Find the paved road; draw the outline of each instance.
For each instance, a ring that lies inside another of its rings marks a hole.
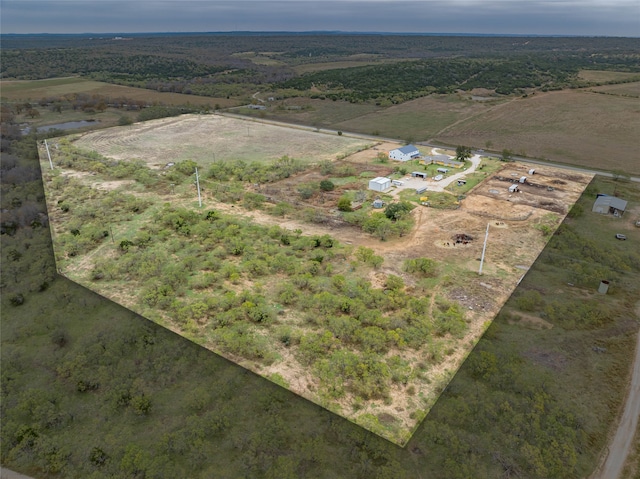
[[[617,428],[615,435],[608,448],[608,454],[604,462],[597,472],[593,475],[593,479],[616,479],[621,478],[621,474],[628,456],[631,450],[640,415],[640,334],[639,332],[637,340],[631,383],[624,410]]]

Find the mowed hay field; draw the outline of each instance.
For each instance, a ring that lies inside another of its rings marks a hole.
[[[338,156],[349,154],[371,146],[371,142],[363,140],[328,134],[227,117],[220,115],[198,115],[193,114],[139,123],[129,126],[99,130],[82,135],[75,142],[78,147],[96,151],[104,156],[119,159],[141,159],[152,167],[162,167],[168,163],[191,159],[203,165],[216,161],[271,161],[286,155],[292,158],[308,162],[334,159]]]
[[[478,102],[457,96],[447,95],[433,95],[426,97],[420,98],[389,107],[383,111],[375,112],[332,125],[335,128],[369,134],[375,132],[384,136],[413,141],[430,139],[442,130],[460,120],[474,116],[490,110],[497,102]],[[461,144],[469,144],[469,142],[461,142]]]
[[[459,144],[483,147],[490,141],[492,150],[500,151],[506,147],[517,154],[548,159],[581,166],[606,170],[623,170],[631,174],[640,174],[640,120],[640,99],[591,93],[586,91],[561,91],[531,96],[500,105],[485,113],[456,124],[436,136],[437,140],[455,145]]]
[[[625,81],[628,81],[632,79],[640,79],[640,74],[635,72],[624,72],[600,70],[583,70],[578,73],[578,78],[582,80],[593,82]]]
[[[632,82],[628,83],[611,85],[606,85],[592,88],[591,90],[598,92],[612,94],[612,95],[627,96],[633,97],[640,98],[640,82]]]
[[[27,100],[38,100],[42,98],[59,97],[74,94],[81,94],[96,95],[113,98],[125,97],[132,100],[169,105],[184,105],[189,103],[193,105],[208,105],[213,106],[217,104],[221,107],[237,106],[238,102],[224,98],[216,98],[157,91],[111,84],[77,77],[68,77],[42,80],[16,81],[2,81],[2,97],[10,101]]]

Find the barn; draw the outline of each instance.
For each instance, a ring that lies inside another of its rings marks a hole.
[[[408,161],[420,157],[420,153],[417,147],[410,144],[403,147],[389,151],[389,158],[393,160],[402,161]]]
[[[623,215],[626,209],[627,201],[623,200],[619,198],[603,194],[599,194],[595,201],[593,206],[592,211],[593,212],[601,214],[612,214],[617,217]]]
[[[381,192],[391,187],[391,180],[386,177],[377,177],[369,181],[369,189],[372,190]]]

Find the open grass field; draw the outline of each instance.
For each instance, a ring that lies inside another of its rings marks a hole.
[[[563,178],[555,193],[552,219],[546,195],[525,194],[512,198],[503,191],[490,197],[470,192],[457,210],[417,207],[411,214],[416,225],[408,235],[383,242],[339,221],[310,225],[294,215],[273,215],[271,206],[248,208],[246,202],[227,204],[215,197],[220,185],[202,177],[204,208],[225,215],[222,220],[234,223],[223,231],[233,235],[216,248],[207,237],[210,223],[201,223],[197,235],[167,231],[155,238],[167,208],[185,208],[200,216],[190,178],[172,188],[143,187],[132,176],[112,182],[98,172],[75,171],[72,165],[50,171],[43,149],[41,155],[58,267],[69,278],[109,298],[396,443],[405,444],[518,283],[518,279],[533,262],[549,238],[540,231],[541,224],[551,233],[590,180],[584,175],[569,176],[553,168],[542,168],[539,181]],[[142,158],[161,177],[158,167],[180,159],[180,151],[189,151],[192,159],[203,165],[211,160],[210,151],[230,142],[253,161],[270,160],[270,144],[278,146],[276,157],[288,143],[310,153],[307,159],[329,159],[345,149],[362,148],[362,141],[217,116],[191,115],[83,134],[74,144],[114,159]],[[384,395],[344,392],[344,385],[370,377],[334,379],[335,367],[347,368],[358,354],[357,344],[380,340],[381,333],[383,343],[364,350],[364,369],[384,360],[396,378]],[[165,283],[164,274],[157,272],[143,281],[134,268],[153,268],[154,256],[171,255],[170,264],[187,273],[188,290],[178,296],[169,308],[155,308],[148,298],[152,279]],[[366,301],[368,311],[376,300],[387,312],[369,325],[366,319],[354,333],[334,328],[357,317],[348,295],[339,309],[327,302],[341,285],[351,284],[377,297]],[[221,311],[219,315],[191,312],[193,308],[208,308],[238,294],[264,298],[243,300],[244,315],[257,305],[278,312],[268,321],[248,321],[240,335],[222,325],[233,317]],[[278,202],[290,200],[294,209],[328,209],[316,203],[296,200],[298,184],[322,179],[315,169],[264,186],[285,194]],[[90,209],[118,197],[135,203],[124,215],[105,211],[90,237],[99,241],[85,253],[81,231],[93,231]],[[362,151],[336,164],[348,163],[357,181],[393,166],[374,162],[379,150],[371,149],[368,163]],[[313,275],[270,272],[264,267],[276,253],[295,255]],[[421,321],[433,321],[433,331],[425,340],[415,343],[412,323],[402,318],[420,297]],[[405,261],[426,258],[438,266],[436,275],[422,279],[404,270]],[[368,267],[358,263],[357,248],[367,248],[382,259],[382,266]],[[493,225],[481,283],[477,274],[486,224]],[[122,239],[140,238],[150,234],[146,248],[122,255]],[[329,249],[308,251],[302,246],[312,238],[327,238],[332,237]],[[250,233],[257,236],[230,256],[222,252]],[[496,174],[519,177],[525,165],[511,164]],[[104,267],[126,269],[107,278],[95,272]],[[101,232],[107,223],[118,241],[107,241]],[[238,341],[256,341],[249,352],[239,350]],[[61,163],[65,146],[54,150],[54,163]],[[361,338],[338,347],[346,334]],[[307,264],[301,255],[323,253]],[[321,354],[319,359],[309,362],[310,354]],[[456,241],[461,233],[472,240]],[[227,162],[238,157],[228,152]],[[170,224],[182,224],[182,220],[168,220]],[[141,260],[140,267],[126,262]],[[58,205],[68,202],[71,210]]]
[[[317,162],[328,159],[333,160],[336,156],[349,154],[368,145],[370,141],[295,129],[285,128],[264,123],[236,119],[219,115],[186,115],[179,117],[139,123],[129,126],[92,132],[82,136],[75,142],[79,147],[94,150],[105,156],[120,159],[130,159],[139,158],[156,168],[171,162],[193,159],[203,166],[215,161],[272,161],[285,155],[306,162]]]
[[[640,174],[640,164],[638,153],[638,139],[640,135],[640,123],[637,119],[640,112],[640,99],[595,94],[581,91],[563,91],[541,94],[505,103],[482,114],[454,125],[436,136],[437,140],[453,144],[466,144],[483,148],[489,140],[494,150],[499,151],[506,148],[518,154],[549,159],[569,164],[605,170],[621,169],[631,174]]]
[[[208,105],[212,107],[217,104],[224,108],[237,105],[237,101],[224,98],[205,97],[167,92],[161,92],[100,82],[78,77],[68,77],[43,80],[15,81],[2,81],[2,98],[10,102],[21,101],[36,101],[42,98],[57,97],[78,93],[93,95],[99,95],[113,98],[124,97],[134,100],[170,105],[183,105],[189,103],[195,105]]]
[[[640,82],[632,82],[628,83],[619,84],[611,85],[606,85],[595,87],[588,89],[598,92],[603,92],[608,94],[633,97],[640,98]]]
[[[242,109],[242,113],[248,116],[262,117],[299,124],[326,127],[331,127],[344,121],[355,119],[377,112],[383,111],[382,107],[369,104],[353,104],[343,101],[335,101],[315,99],[300,97],[295,97],[269,103],[266,111],[259,111],[247,109]]]
[[[319,71],[335,69],[357,67],[371,65],[378,65],[384,63],[396,63],[402,61],[411,61],[416,59],[411,58],[393,59],[385,59],[375,54],[359,54],[357,55],[352,55],[342,60],[331,62],[326,62],[310,63],[293,66],[293,69],[300,74]]]
[[[315,100],[299,98],[286,100],[285,105],[297,105],[304,109],[291,111],[285,110],[267,111],[265,116],[283,120],[312,125],[316,124],[340,130],[369,134],[378,134],[382,136],[415,141],[430,139],[443,129],[459,121],[485,112],[503,101],[478,102],[468,99],[461,95],[432,95],[391,106],[385,107],[366,104],[353,104],[341,101]]]
[[[364,133],[370,133],[376,131],[385,136],[421,141],[431,139],[444,129],[464,119],[471,118],[489,111],[502,101],[498,100],[487,102],[477,102],[458,95],[432,95],[389,107],[381,112],[365,116],[349,121],[343,122],[335,126]]]
[[[603,71],[601,70],[583,70],[579,72],[578,77],[583,80],[591,82],[604,82],[627,81],[640,77],[639,73],[629,72]]]

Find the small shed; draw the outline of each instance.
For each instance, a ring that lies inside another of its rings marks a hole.
[[[528,173],[530,175],[534,175],[535,173],[535,168],[534,170],[533,168],[529,170]]]
[[[517,192],[518,190],[518,185],[516,184],[514,184],[509,187],[509,192],[512,193]]]
[[[520,176],[519,183],[524,184],[526,182],[527,178],[526,176],[522,176],[521,178]]]
[[[383,191],[391,187],[391,180],[386,177],[377,177],[369,181],[369,189],[376,191]]]
[[[449,172],[449,169],[445,168],[444,168],[440,167],[442,168],[437,168],[437,172],[440,173],[441,173],[445,174]]]
[[[389,158],[393,160],[402,161],[408,161],[420,157],[420,153],[417,147],[411,144],[410,144],[403,147],[392,150],[389,153]]]
[[[607,195],[600,194],[597,198],[592,209],[593,212],[601,214],[612,214],[617,217],[622,216],[626,209],[627,201],[623,200],[619,198]]]
[[[423,187],[418,188],[415,190],[416,194],[421,194],[427,191],[427,187],[425,186]]]
[[[419,172],[415,171],[411,173],[412,178],[413,177],[417,177],[425,179],[429,176],[428,175],[426,172]]]
[[[373,208],[378,209],[380,209],[384,207],[384,202],[380,199],[376,199],[372,204]]]

